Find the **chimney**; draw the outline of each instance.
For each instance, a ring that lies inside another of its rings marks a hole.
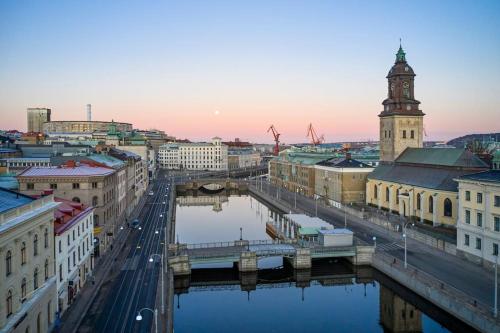
[[[89,121],[90,123],[91,119],[91,104],[87,104],[86,106],[87,116],[87,121]]]
[[[352,157],[350,152],[346,152],[345,158],[348,160],[350,160]]]

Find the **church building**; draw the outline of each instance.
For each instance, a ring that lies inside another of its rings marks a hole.
[[[453,148],[423,148],[423,119],[425,114],[419,108],[420,102],[415,99],[414,90],[415,73],[406,60],[406,55],[400,45],[394,64],[387,75],[388,83],[388,96],[383,102],[383,111],[379,114],[380,124],[380,164],[368,177],[366,188],[366,204],[415,220],[435,226],[439,225],[455,227],[458,213],[458,184],[454,179],[466,174],[487,170],[488,166],[468,150]]]

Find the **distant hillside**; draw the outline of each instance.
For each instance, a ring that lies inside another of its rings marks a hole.
[[[500,133],[488,133],[486,134],[471,134],[455,138],[447,142],[448,145],[451,145],[457,148],[463,148],[467,146],[469,144],[475,141],[486,143],[489,142],[500,142]]]

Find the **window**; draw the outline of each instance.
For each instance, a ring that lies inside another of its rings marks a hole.
[[[98,183],[96,182],[92,182],[92,188],[95,189],[98,187]]]
[[[387,197],[385,198],[386,202],[389,202],[390,198],[390,192],[388,187],[386,187],[385,195]]]
[[[450,199],[448,198],[447,197],[444,201],[444,216],[449,217],[453,216],[452,215],[452,203]]]
[[[62,269],[63,271],[63,266],[61,263],[59,266],[59,277],[60,283],[63,279],[63,274]]]
[[[494,231],[499,232],[500,232],[500,217],[496,216],[494,218]]]
[[[44,275],[45,281],[47,281],[49,277],[49,260],[47,259],[45,260],[44,269]]]
[[[79,189],[80,188],[80,184],[78,183],[72,183],[72,188],[75,189]]]
[[[402,138],[405,139],[406,139],[407,135],[406,134],[406,130],[403,130],[402,134]]]
[[[433,213],[434,209],[433,208],[433,197],[431,196],[429,196],[428,201],[429,210],[428,211],[429,213]]]
[[[70,257],[67,258],[68,273],[70,273],[71,269],[70,266],[71,268]]]
[[[26,249],[26,243],[24,242],[22,242],[21,247],[21,263],[22,265],[26,264],[27,260]]]
[[[12,272],[12,254],[10,250],[8,251],[7,251],[5,259],[6,271],[6,276],[9,276]]]
[[[411,139],[414,139],[414,130],[411,130],[410,135]]]
[[[377,185],[374,185],[374,198],[377,199],[378,197],[378,190]]]
[[[34,235],[33,246],[33,252],[34,256],[38,255],[38,235],[36,234]]]
[[[74,242],[75,239],[75,230],[72,230],[72,238]]]
[[[465,199],[466,201],[470,201],[470,191],[465,191]]]
[[[50,189],[57,189],[57,184],[55,183],[51,183],[50,185]]]
[[[6,301],[6,314],[7,318],[12,315],[13,306],[12,305],[12,292],[10,289],[7,294]]]
[[[63,252],[62,251],[62,242],[63,241],[59,240],[59,253]]]
[[[27,190],[34,190],[34,183],[27,183],[26,186],[27,186]]]
[[[498,245],[497,243],[493,243],[493,250],[492,254],[495,256],[498,256],[499,250]]]
[[[494,206],[496,207],[500,207],[500,196],[495,195],[494,198]]]
[[[51,309],[51,301],[49,301],[47,305],[47,322],[49,325],[50,326],[51,322],[52,324]]]
[[[421,208],[421,196],[419,192],[417,195],[417,210],[420,210]]]
[[[92,199],[92,206],[97,207],[98,203],[98,197],[96,196],[95,195]]]
[[[399,204],[399,199],[400,191],[401,190],[397,189],[396,194],[396,204]]]
[[[469,243],[470,239],[469,235],[465,234],[464,237],[464,244],[465,246],[469,246]]]
[[[69,247],[70,243],[70,236],[68,233],[67,238],[67,244]]]
[[[35,268],[33,276],[33,286],[34,290],[38,289],[38,268]]]
[[[27,292],[26,283],[26,278],[23,278],[21,284],[21,298],[23,303],[26,297]]]
[[[44,232],[44,247],[47,248],[49,247],[49,240],[48,229],[46,228]]]
[[[77,252],[73,251],[73,266],[77,265],[76,264],[76,253]]]
[[[470,224],[470,221],[471,215],[469,210],[465,210],[465,223]]]
[[[477,193],[477,203],[482,203],[483,199],[482,201],[483,197],[482,199],[482,193]]]
[[[482,242],[480,238],[476,238],[476,249],[480,250],[481,248],[481,244],[482,246],[481,242]]]
[[[482,227],[482,213],[479,213],[478,211],[477,216],[477,225],[478,227]]]
[[[73,197],[72,200],[74,202],[80,203],[80,199],[77,197]]]

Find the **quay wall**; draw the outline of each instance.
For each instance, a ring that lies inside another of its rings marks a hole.
[[[386,254],[378,252],[372,257],[372,266],[383,273],[417,294],[427,300],[474,328],[482,332],[499,332],[500,328],[500,320],[492,315],[492,310],[490,306],[476,301],[466,294],[460,291],[440,280],[426,273],[415,268],[410,265],[405,269],[403,263]]]

